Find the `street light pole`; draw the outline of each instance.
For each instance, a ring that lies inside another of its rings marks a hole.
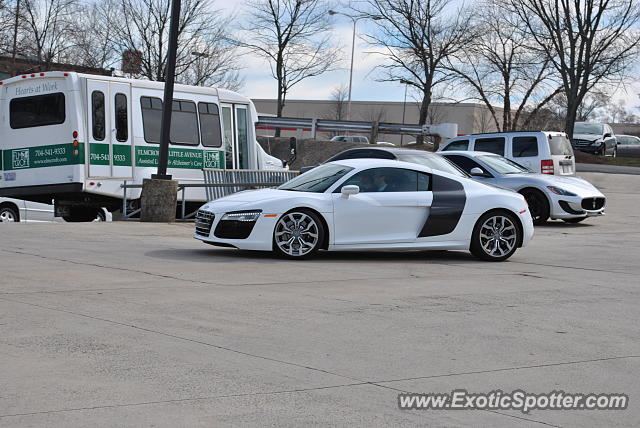
[[[329,15],[342,15],[347,17],[352,20],[353,24],[352,45],[351,53],[350,70],[350,74],[348,96],[347,120],[351,120],[351,112],[352,90],[354,58],[355,50],[356,27],[359,20],[367,17],[366,15],[358,16],[353,16],[340,12],[333,10],[328,10]],[[372,19],[377,21],[383,18],[379,16],[373,16]]]
[[[172,7],[170,23],[167,65],[165,74],[164,97],[162,116],[162,121],[160,139],[159,158],[157,174],[152,175],[152,179],[171,180],[171,175],[167,175],[167,170],[169,146],[174,87],[175,81],[175,71],[177,51],[178,32],[181,4],[181,0],[172,0]]]
[[[351,53],[350,76],[349,84],[348,103],[347,116],[347,120],[351,120],[351,109],[352,93],[353,71],[354,59],[355,47],[356,25],[359,18],[349,17],[352,19],[353,23],[352,47]]]
[[[408,86],[410,82],[404,79],[400,79],[400,83],[405,85],[404,99],[403,106],[402,123],[404,126],[405,122],[406,103]],[[402,148],[404,134],[401,134],[401,140],[400,145]]]

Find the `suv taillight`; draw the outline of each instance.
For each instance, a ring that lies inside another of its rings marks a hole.
[[[541,173],[544,174],[548,174],[553,175],[554,173],[554,165],[553,160],[541,160]]]

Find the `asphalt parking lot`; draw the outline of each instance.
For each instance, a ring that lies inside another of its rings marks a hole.
[[[311,261],[284,261],[268,255],[206,246],[191,237],[192,224],[91,223],[87,224],[13,224],[0,226],[0,427],[144,426],[383,426],[636,426],[640,418],[640,297],[638,288],[640,269],[640,176],[583,173],[608,196],[607,216],[571,226],[558,221],[537,229],[533,242],[505,263],[480,262],[465,252],[366,253],[323,253]],[[547,411],[398,410],[398,392],[447,392],[461,388],[476,392],[524,390],[539,393],[552,391],[625,393],[631,396],[628,409],[617,411]]]

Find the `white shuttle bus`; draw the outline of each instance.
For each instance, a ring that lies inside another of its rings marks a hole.
[[[55,201],[56,212],[69,221],[92,221],[101,206],[113,211],[122,206],[123,193],[121,183],[139,184],[157,170],[164,83],[158,82],[80,74],[71,72],[47,72],[18,76],[0,82],[0,196],[47,203]],[[203,182],[202,168],[239,169],[283,169],[282,161],[266,154],[256,140],[255,125],[258,119],[255,107],[248,98],[224,89],[176,85],[174,94],[168,172],[181,183]],[[195,203],[205,201],[205,189],[187,187],[186,200]],[[128,189],[127,198],[134,201],[140,198],[141,189]]]

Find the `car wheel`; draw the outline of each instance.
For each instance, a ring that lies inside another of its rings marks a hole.
[[[295,259],[301,259],[309,257],[316,253],[322,244],[324,238],[325,232],[323,224],[318,215],[308,210],[298,209],[282,215],[276,224],[273,237],[273,248],[275,253],[283,257]]]
[[[19,213],[17,209],[9,205],[5,205],[5,206],[0,207],[0,222],[19,222]]]
[[[518,226],[517,221],[513,215],[503,211],[494,211],[483,215],[475,225],[471,241],[470,250],[473,255],[481,259],[489,261],[502,261],[508,259],[516,251],[518,244],[522,238],[522,232]]]
[[[533,221],[534,225],[542,225],[548,220],[550,213],[550,208],[549,203],[545,195],[541,191],[531,189],[521,191],[521,194],[524,196],[529,208]]]
[[[578,218],[573,218],[563,219],[563,221],[567,223],[574,224],[579,223],[586,219],[588,217],[580,217]]]
[[[615,158],[617,157],[617,149],[615,146],[612,153],[612,157]]]

